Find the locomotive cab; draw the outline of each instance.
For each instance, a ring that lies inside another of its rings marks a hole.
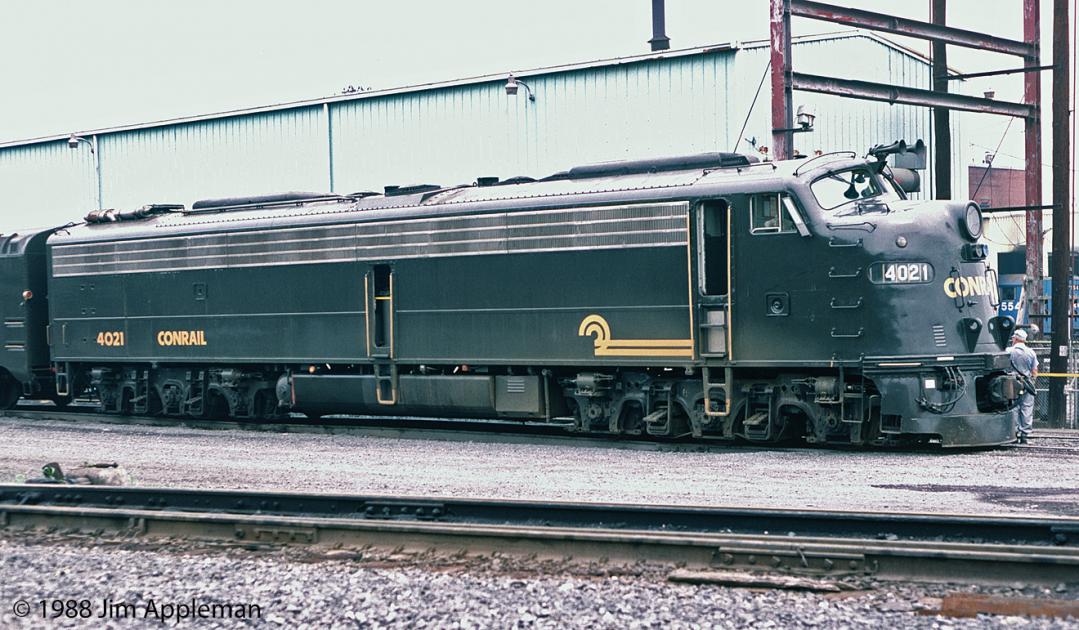
[[[911,200],[878,162],[849,156],[785,163],[789,176],[744,182],[723,197],[698,204],[698,268],[702,327],[702,357],[716,350],[740,375],[727,430],[750,440],[771,441],[781,435],[803,433],[812,442],[936,441],[946,445],[992,444],[1011,440],[1016,387],[1003,350],[1015,322],[997,315],[996,275],[985,260],[980,211],[974,204]],[[724,322],[725,340],[713,326]],[[730,266],[721,270],[717,261],[726,257]]]

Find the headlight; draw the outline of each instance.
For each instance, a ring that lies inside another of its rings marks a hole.
[[[967,236],[971,240],[976,240],[982,235],[983,229],[983,219],[981,209],[975,204],[972,203],[967,205],[963,220],[963,228]]]

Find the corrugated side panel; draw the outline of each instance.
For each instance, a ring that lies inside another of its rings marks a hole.
[[[409,95],[335,103],[331,109],[334,143],[335,191],[380,190],[387,184],[434,183],[448,185],[473,182],[478,176],[542,176],[579,164],[610,160],[712,151],[724,146],[731,99],[727,86],[734,54],[727,52],[525,78],[537,97],[529,102],[523,87],[515,98],[505,94],[502,81]]]
[[[125,208],[152,203],[190,203],[197,199],[294,190],[324,191],[328,189],[328,150],[323,108],[318,106],[164,127],[130,131],[102,137],[99,141],[103,164],[103,195],[107,206]]]
[[[0,151],[0,190],[2,194],[0,205],[0,232],[10,232],[21,228],[53,226],[79,220],[96,205],[96,188],[93,157],[87,145],[82,144],[76,149],[69,148],[66,142],[53,142],[12,148]]]

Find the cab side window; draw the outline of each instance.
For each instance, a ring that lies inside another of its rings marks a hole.
[[[797,229],[784,207],[784,193],[769,193],[750,196],[750,217],[751,235],[795,233]]]

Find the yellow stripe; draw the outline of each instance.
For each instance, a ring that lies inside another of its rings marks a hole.
[[[389,305],[388,309],[389,327],[389,358],[394,358],[394,301],[393,303],[395,274],[391,269],[389,276]],[[396,392],[394,392],[394,402],[396,402]]]
[[[608,340],[596,345],[599,347],[614,348],[641,347],[663,347],[686,348],[692,348],[694,342],[690,339],[682,340],[643,339],[641,340]]]
[[[691,216],[691,210],[687,208],[685,218],[687,245],[687,272],[688,294],[690,343],[692,348],[692,339],[698,336],[698,332],[695,328],[695,323],[694,312],[695,308],[693,295],[695,286],[693,279],[692,268],[692,257]],[[701,211],[699,205],[698,207],[698,215]]]
[[[365,273],[364,278],[364,307],[365,329],[366,346],[367,356],[371,357],[370,327],[369,316],[369,279],[370,273]]]
[[[1038,375],[1039,377],[1062,378],[1079,378],[1079,373],[1039,373]]]
[[[646,356],[669,357],[684,357],[693,358],[693,348],[679,349],[614,349],[598,348],[594,351],[596,356]]]
[[[726,319],[727,333],[727,358],[728,362],[733,362],[733,298],[735,279],[733,264],[733,252],[731,247],[732,239],[732,235],[734,227],[732,222],[733,214],[732,204],[725,200],[728,204],[727,219],[727,276],[728,280],[727,303],[727,315]]]

